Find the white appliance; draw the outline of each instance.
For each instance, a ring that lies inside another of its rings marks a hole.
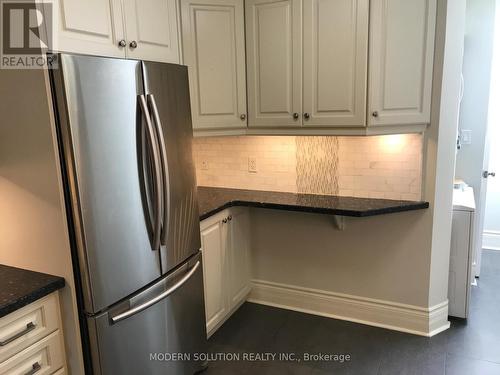
[[[474,193],[472,188],[464,184],[457,184],[453,194],[453,209],[452,230],[450,260],[449,283],[448,295],[449,303],[449,315],[454,317],[467,318],[469,313],[469,306],[471,290],[471,284],[476,280],[472,274],[474,234],[475,206]]]

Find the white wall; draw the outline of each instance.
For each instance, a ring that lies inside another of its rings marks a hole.
[[[66,285],[61,291],[61,303],[66,353],[70,373],[76,375],[83,374],[83,363],[71,257],[63,202],[59,186],[60,177],[57,156],[55,152],[48,98],[46,91],[46,75],[40,70],[0,70],[0,111],[2,118],[0,125],[0,263],[8,265],[56,275],[64,277]]]

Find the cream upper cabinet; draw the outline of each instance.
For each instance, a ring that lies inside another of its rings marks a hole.
[[[304,0],[304,9],[303,22],[304,32],[303,59],[304,63],[303,72],[303,96],[304,126],[366,126],[366,104],[368,37],[369,0]]]
[[[126,51],[129,58],[166,62],[175,63],[179,63],[177,4],[176,0],[123,0],[127,42]]]
[[[184,63],[189,67],[189,73],[193,126],[194,130],[211,129],[232,129],[245,128],[247,123],[245,65],[244,18],[243,0],[182,0],[181,5],[183,49],[184,57]]]
[[[177,0],[53,0],[55,20],[54,25],[56,38],[55,49],[64,52],[127,58],[132,58],[166,62],[179,63],[178,26],[178,17]]]
[[[247,54],[249,127],[260,127],[301,126],[302,112],[302,0],[248,0],[245,2],[246,10]]]
[[[119,45],[120,41],[125,39],[121,4],[120,0],[55,0],[51,2],[53,7],[54,23],[55,48],[59,51],[77,53],[118,57],[125,57],[125,47]]]
[[[430,115],[436,15],[436,0],[371,0],[370,43],[369,109],[368,125],[387,125],[426,124],[430,122]]]

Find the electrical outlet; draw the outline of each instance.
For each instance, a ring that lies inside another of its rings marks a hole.
[[[209,168],[209,166],[208,161],[205,160],[201,162],[201,170],[208,170]]]
[[[252,157],[249,157],[248,160],[248,172],[253,173],[257,173],[257,162],[256,158]]]

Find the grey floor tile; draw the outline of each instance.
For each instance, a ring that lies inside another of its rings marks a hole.
[[[300,359],[305,354],[321,353],[350,355],[350,360],[343,363],[337,361],[281,362],[277,361],[256,363],[241,361],[218,361],[211,363],[206,374],[235,375],[271,374],[310,375],[344,374],[363,375],[462,375],[481,375],[500,374],[500,289],[500,252],[485,251],[483,257],[483,268],[479,286],[473,288],[469,320],[451,320],[451,329],[431,338],[426,338],[368,326],[249,303],[244,304],[214,335],[209,341],[210,351],[238,353],[254,352],[295,353]]]
[[[500,375],[500,364],[464,357],[448,354],[446,364],[446,375]]]

